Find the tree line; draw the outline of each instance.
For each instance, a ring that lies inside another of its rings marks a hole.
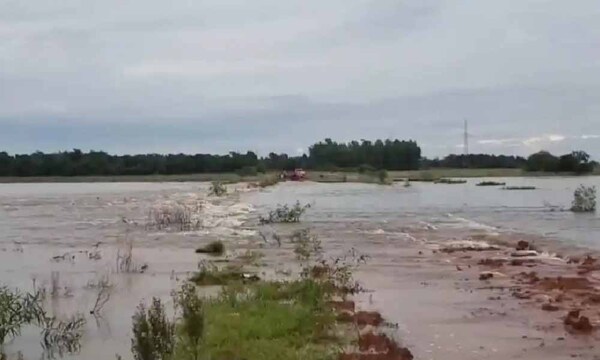
[[[532,172],[564,172],[580,174],[584,173],[588,173],[594,170],[598,163],[591,160],[590,155],[583,151],[574,151],[565,155],[556,156],[546,151],[539,151],[527,157],[499,155],[481,154],[458,155],[454,154],[449,155],[441,159],[422,159],[421,168],[519,168]]]
[[[585,152],[577,151],[557,157],[543,150],[526,158],[515,156],[480,154],[460,155],[452,154],[440,159],[426,159],[421,156],[421,149],[415,141],[391,140],[336,142],[330,139],[326,139],[309,147],[308,153],[300,156],[272,153],[265,157],[260,157],[250,150],[245,153],[231,152],[225,155],[205,154],[167,154],[113,155],[100,151],[83,152],[77,149],[70,151],[51,153],[36,152],[31,154],[21,154],[11,155],[5,152],[0,152],[0,176],[84,176],[178,174],[236,172],[242,175],[253,175],[259,172],[289,170],[297,168],[315,169],[319,170],[364,169],[410,170],[439,167],[452,168],[522,168],[529,171],[586,173],[592,171],[597,164]]]
[[[327,139],[310,147],[308,155],[294,157],[283,154],[270,153],[267,157],[260,157],[250,150],[245,153],[231,152],[225,155],[203,154],[169,154],[111,155],[102,151],[83,152],[79,149],[54,153],[37,152],[30,154],[21,154],[11,155],[6,152],[0,152],[0,176],[80,176],[179,174],[237,172],[243,175],[251,175],[269,170],[288,170],[300,167],[312,169],[333,169],[355,167],[365,164],[375,168],[402,169],[418,169],[421,153],[415,141],[385,140],[339,143]]]

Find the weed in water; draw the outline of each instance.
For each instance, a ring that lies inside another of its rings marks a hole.
[[[571,211],[576,212],[594,212],[596,209],[596,186],[589,186],[581,185],[574,191],[574,199],[571,207]]]
[[[209,195],[216,196],[220,197],[221,196],[225,195],[227,192],[227,187],[222,183],[218,181],[213,181],[209,189]]]
[[[300,222],[301,216],[312,206],[309,204],[302,205],[298,200],[293,206],[285,205],[280,205],[274,210],[270,212],[267,217],[260,217],[259,220],[262,224],[281,223],[296,223]]]
[[[222,255],[225,251],[225,247],[222,241],[213,241],[205,246],[197,249],[194,251],[197,253],[201,253],[215,255]]]
[[[22,293],[17,290],[12,290],[7,287],[0,287],[0,346],[9,338],[13,338],[20,335],[22,326],[30,324],[36,324],[40,325],[44,323],[46,315],[42,307],[42,292],[37,292],[34,294]]]
[[[42,345],[47,355],[52,358],[57,354],[61,357],[66,353],[73,353],[79,351],[80,347],[80,341],[83,334],[83,330],[86,323],[85,319],[82,315],[78,314],[66,321],[62,321],[55,318],[46,318],[43,330],[42,331]]]

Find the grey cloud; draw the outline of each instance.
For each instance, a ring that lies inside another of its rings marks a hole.
[[[248,1],[175,1],[168,4],[157,0],[108,0],[97,2],[32,0],[0,2],[0,109],[0,146],[10,151],[57,150],[73,147],[102,149],[115,152],[219,151],[253,149],[264,153],[270,150],[293,152],[327,136],[342,140],[381,137],[413,138],[421,143],[425,154],[432,157],[460,150],[463,118],[470,120],[471,150],[525,154],[542,145],[557,151],[581,148],[599,157],[600,109],[600,68],[599,25],[600,5],[596,1],[560,2],[517,1],[473,2],[431,0],[397,1],[323,1],[285,2],[273,0]],[[548,135],[564,136],[563,141],[546,141]]]

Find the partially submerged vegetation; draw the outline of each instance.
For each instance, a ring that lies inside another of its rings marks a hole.
[[[284,205],[280,205],[274,210],[269,212],[266,217],[260,217],[259,220],[262,224],[283,223],[299,223],[302,216],[311,206],[310,204],[306,204],[302,205],[298,200],[294,205],[290,206],[286,204]]]
[[[221,241],[214,241],[202,247],[195,250],[196,253],[201,253],[213,255],[222,255],[225,251],[225,246],[223,242]]]
[[[590,186],[581,185],[574,191],[574,197],[571,208],[571,211],[576,212],[594,212],[596,209],[596,187]]]
[[[466,180],[462,179],[440,178],[442,179],[435,180],[434,183],[439,184],[463,184],[467,182]]]
[[[41,343],[46,355],[51,358],[56,354],[71,353],[77,351],[79,348],[84,326],[86,322],[84,317],[78,313],[65,321],[60,320],[53,316],[49,316],[43,306],[45,293],[39,290],[34,293],[25,293],[2,286],[0,290],[0,358],[2,354],[2,349],[5,342],[20,335],[23,327],[29,325],[33,325],[41,328]]]
[[[487,181],[483,181],[478,183],[477,182],[476,186],[505,186],[506,184],[505,182]]]
[[[217,181],[213,181],[209,189],[209,195],[217,196],[219,197],[225,195],[227,192],[227,187],[221,182]]]
[[[537,188],[534,186],[505,186],[501,189],[506,190],[534,190]]]

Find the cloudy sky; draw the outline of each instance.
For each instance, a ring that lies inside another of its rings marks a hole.
[[[301,152],[316,141],[328,137],[339,140],[391,138],[417,139],[427,157],[462,151],[462,123],[468,119],[471,152],[527,154],[544,148],[558,153],[580,148],[600,158],[600,6],[599,0],[556,1],[328,0],[283,1],[279,0],[170,0],[0,0],[0,149],[10,152],[53,151],[74,148],[104,150],[112,153],[221,152],[250,149],[264,154],[270,151]]]

